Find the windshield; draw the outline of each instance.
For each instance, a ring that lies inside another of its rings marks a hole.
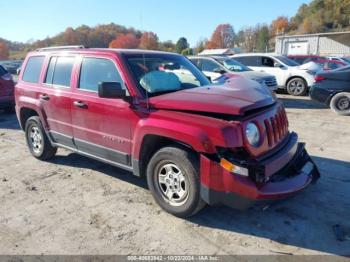
[[[226,68],[231,71],[237,72],[252,71],[251,69],[250,69],[244,65],[240,63],[235,60],[231,59],[218,59],[219,62]]]
[[[276,58],[286,65],[289,66],[298,66],[300,65],[296,62],[292,60],[287,57],[283,56],[276,56]]]
[[[209,79],[195,66],[187,59],[184,57],[179,55],[165,54],[125,54],[126,61],[132,72],[133,76],[141,91],[145,95],[147,91],[149,96],[154,96],[186,89],[198,87],[211,84],[210,83]]]

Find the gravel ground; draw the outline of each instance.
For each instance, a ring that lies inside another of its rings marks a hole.
[[[279,95],[286,105],[290,123],[290,129],[298,132],[301,140],[307,142],[307,148],[320,169],[322,177],[318,183],[290,200],[276,204],[264,210],[252,209],[242,213],[226,207],[207,207],[193,218],[186,220],[176,218],[164,212],[156,205],[147,189],[146,182],[121,170],[80,156],[65,150],[59,150],[57,157],[50,162],[41,162],[30,156],[25,144],[23,132],[19,129],[15,115],[0,114],[0,254],[178,254],[325,254],[350,255],[350,240],[341,242],[336,240],[331,226],[339,224],[350,231],[350,118],[337,116],[320,105],[312,102],[307,97],[297,98],[284,95]]]

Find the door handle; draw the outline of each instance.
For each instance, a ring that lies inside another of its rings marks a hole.
[[[75,106],[79,108],[86,109],[88,108],[87,104],[81,101],[75,101],[73,102],[74,106]]]
[[[50,98],[47,94],[42,94],[38,97],[42,100],[43,100],[47,101],[51,99]]]

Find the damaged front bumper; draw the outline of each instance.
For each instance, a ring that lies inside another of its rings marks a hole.
[[[218,163],[201,155],[201,196],[209,205],[224,204],[239,209],[245,209],[257,203],[283,199],[287,198],[304,189],[319,178],[320,174],[315,164],[307,152],[303,143],[297,143],[297,134],[291,134],[288,143],[278,152],[268,158],[258,162],[248,164],[249,176],[243,176],[232,173],[221,167]],[[255,177],[264,179],[257,184]]]

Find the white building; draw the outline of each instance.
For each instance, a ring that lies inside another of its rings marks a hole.
[[[285,35],[276,37],[276,41],[275,52],[279,54],[286,55],[346,55],[350,55],[350,31],[345,32],[341,32],[321,33],[316,34],[296,35]]]

